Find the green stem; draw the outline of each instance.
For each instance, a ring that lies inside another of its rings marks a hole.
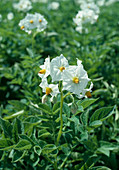
[[[63,98],[64,99],[69,95],[72,93],[68,92]]]
[[[62,113],[63,107],[63,93],[61,89],[61,98],[60,111],[60,128],[57,139],[56,145],[60,144],[59,143],[60,138],[62,133],[63,123]]]
[[[35,39],[36,35],[40,32],[35,32],[32,37],[32,51],[34,52]]]
[[[55,170],[58,170],[58,167],[57,167],[57,160],[54,162],[54,168]],[[57,159],[57,158],[56,158]]]

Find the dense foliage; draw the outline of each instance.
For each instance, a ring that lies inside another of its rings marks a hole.
[[[2,16],[2,20],[0,20],[0,106],[0,169],[39,169],[79,169],[83,170],[87,169],[98,170],[118,170],[119,166],[119,136],[119,114],[118,110],[119,104],[119,74],[119,15],[118,11],[119,7],[119,1],[106,6],[101,6],[99,17],[96,23],[88,25],[88,33],[80,33],[75,30],[75,26],[73,19],[81,7],[73,0],[59,0],[59,9],[53,10],[48,7],[52,1],[45,3],[37,2],[32,4],[32,9],[27,13],[39,13],[43,15],[48,22],[47,27],[43,32],[28,34],[22,30],[18,25],[20,21],[26,16],[27,12],[19,12],[12,5],[17,1],[11,0],[0,0],[0,13]],[[62,117],[63,117],[63,126],[61,138],[57,144],[57,138],[60,127],[60,103],[61,97],[59,93],[54,102],[50,102],[50,96],[45,103],[41,103],[43,94],[42,90],[39,86],[41,80],[38,75],[40,65],[42,65],[48,56],[52,59],[62,54],[69,60],[70,65],[76,65],[76,58],[82,60],[83,65],[94,85],[92,92],[92,98],[87,98],[79,99],[74,95],[64,97]],[[11,12],[14,14],[14,18],[9,20],[7,15]]]

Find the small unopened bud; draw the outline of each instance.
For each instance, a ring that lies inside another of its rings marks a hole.
[[[43,104],[46,103],[47,99],[47,95],[44,95],[42,98],[42,102]]]
[[[93,97],[92,96],[91,92],[89,91],[87,91],[85,95],[89,98]]]

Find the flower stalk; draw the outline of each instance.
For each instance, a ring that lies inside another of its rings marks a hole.
[[[59,141],[62,134],[63,122],[62,112],[63,108],[63,102],[64,98],[63,97],[63,93],[61,89],[61,97],[60,110],[60,127],[57,139],[56,144],[57,146],[59,143]]]

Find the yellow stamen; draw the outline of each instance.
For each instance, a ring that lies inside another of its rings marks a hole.
[[[41,74],[45,74],[46,73],[46,69],[43,69],[38,72]]]
[[[48,87],[46,87],[46,95],[49,95],[52,91],[52,89]]]
[[[33,22],[33,20],[28,21],[32,24]]]
[[[92,96],[90,91],[88,91],[84,94],[89,98],[93,97]]]
[[[39,18],[39,22],[42,22],[41,18],[40,20]]]
[[[78,77],[74,77],[73,80],[74,83],[78,84],[79,82],[79,78]]]
[[[61,72],[66,69],[65,68],[65,67],[62,66],[59,68]]]
[[[21,26],[21,29],[24,29],[24,26]]]

